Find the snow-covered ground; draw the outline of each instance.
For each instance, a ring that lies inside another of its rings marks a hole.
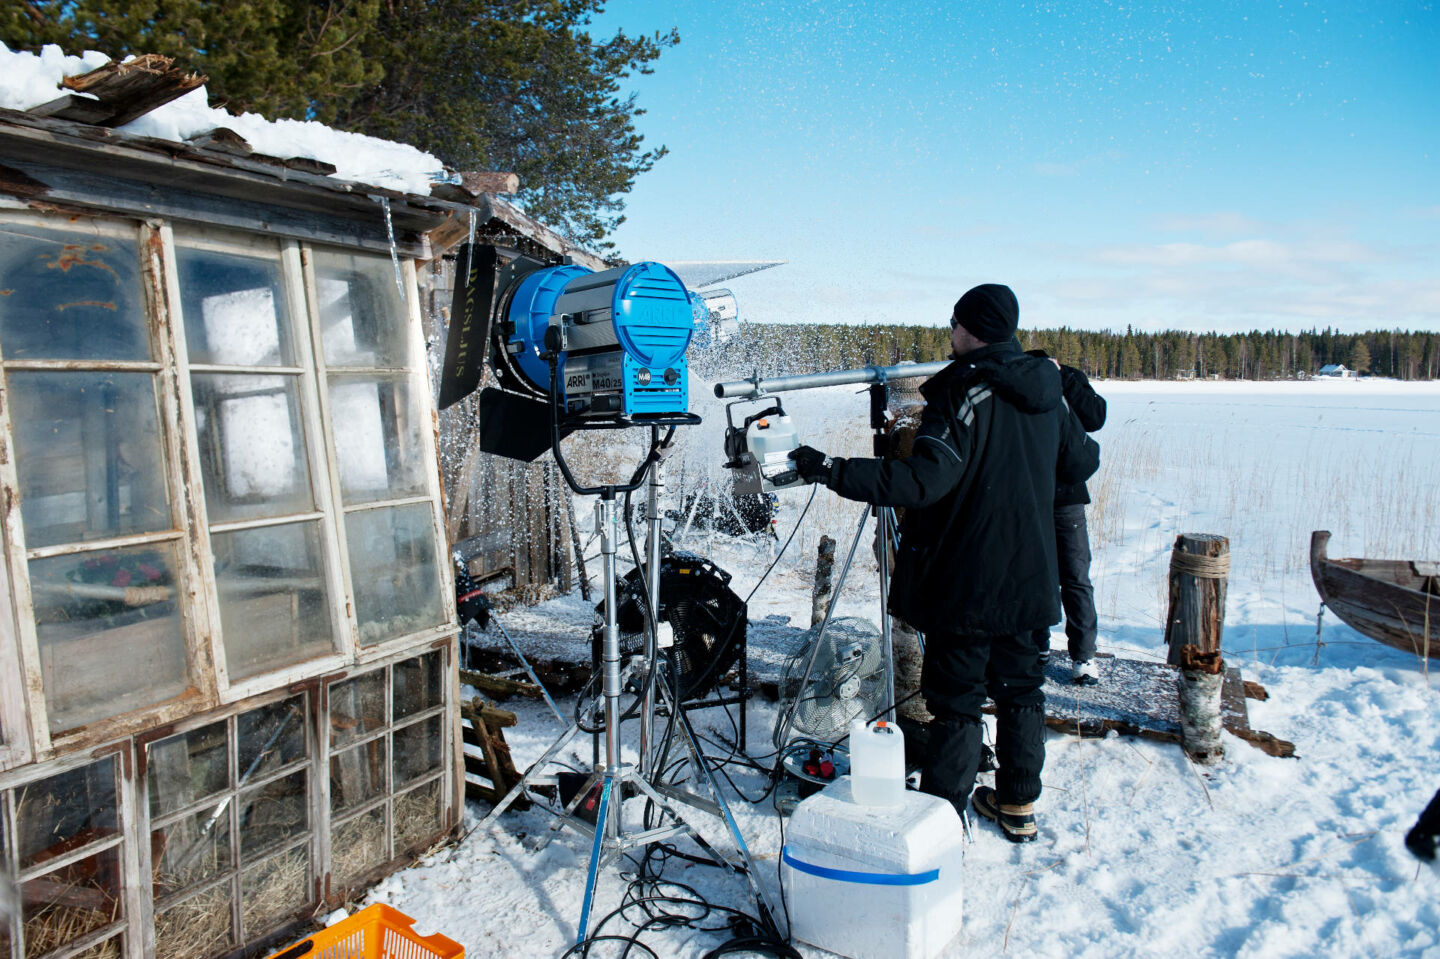
[[[1268,702],[1249,701],[1251,725],[1296,743],[1298,759],[1273,759],[1227,733],[1223,765],[1194,768],[1176,746],[1112,735],[1096,740],[1050,733],[1038,842],[1016,848],[983,822],[964,857],[964,927],[944,956],[1440,956],[1440,870],[1419,864],[1403,849],[1402,835],[1440,783],[1440,701],[1422,662],[1369,641],[1326,615],[1317,645],[1317,606],[1307,563],[1310,530],[1333,530],[1332,554],[1440,559],[1440,384],[1365,383],[1098,383],[1111,405],[1091,514],[1102,651],[1133,658],[1159,658],[1168,550],[1177,532],[1225,533],[1232,545],[1225,656],[1270,691]],[[464,943],[470,957],[559,955],[574,940],[589,848],[568,832],[536,856],[527,846],[548,820],[531,811],[507,814],[503,830],[480,833],[383,882],[371,894]],[[807,622],[815,542],[826,531],[847,544],[860,508],[820,491],[796,540],[751,603],[752,633],[782,640]],[[865,394],[839,389],[785,397],[805,440],[832,453],[862,453],[868,445]],[[506,616],[511,632],[538,655],[584,645],[591,611],[574,596]],[[698,535],[685,544],[730,570],[743,597],[771,561],[774,546]],[[754,806],[730,797],[767,886],[774,892],[779,823],[769,803]],[[538,756],[561,729],[543,706],[515,704],[523,721],[507,735],[521,766]],[[714,901],[752,910],[741,881],[712,869],[671,865],[666,871]],[[669,475],[689,487],[720,458],[717,431],[700,427]],[[874,617],[878,602],[873,558],[862,548],[839,612]],[[700,956],[729,936],[671,929],[644,938],[662,956]],[[766,754],[774,706],[757,702],[750,712],[750,751]],[[603,876],[595,916],[616,906],[625,883],[613,867]],[[783,539],[799,516],[805,493],[787,494],[778,525]],[[713,709],[696,723],[729,734],[729,719]],[[761,776],[735,775],[747,793],[762,789]]]

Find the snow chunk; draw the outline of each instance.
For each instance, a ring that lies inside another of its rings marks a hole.
[[[337,178],[428,196],[432,176],[444,169],[441,160],[410,145],[338,130],[315,121],[271,120],[254,113],[235,114],[209,106],[207,89],[203,86],[119,128],[122,132],[181,142],[222,126],[236,131],[258,152],[283,158],[304,157],[334,164]],[[68,56],[56,45],[46,45],[39,54],[14,51],[0,43],[0,107],[23,111],[62,96],[59,84],[64,77],[90,71],[111,61],[105,54],[88,50],[82,57]]]

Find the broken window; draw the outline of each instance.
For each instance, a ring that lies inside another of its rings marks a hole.
[[[262,936],[313,905],[312,864],[310,854],[313,752],[307,731],[308,697],[301,695],[271,703],[228,719],[146,744],[146,790],[151,819],[150,860],[155,901],[156,959],[176,959],[195,954],[195,943],[237,944]]]
[[[292,318],[278,244],[235,240],[232,245],[195,234],[177,238],[177,263],[198,443],[228,678],[234,683],[331,653],[337,642],[323,526],[311,469],[302,383],[305,370],[295,358],[307,355],[296,343],[304,335]]]
[[[20,955],[28,959],[61,950],[84,950],[78,954],[119,958],[124,922],[123,846],[117,800],[117,764],[113,756],[10,790],[0,796],[0,813],[14,816],[14,844],[0,843],[4,856],[0,872],[17,875],[19,916],[0,915],[0,944],[20,939]]]

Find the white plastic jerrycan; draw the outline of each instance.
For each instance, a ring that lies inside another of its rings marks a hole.
[[[851,768],[850,774],[852,795],[857,804],[869,806],[896,806],[903,802],[905,783],[904,735],[896,724],[882,720],[869,724],[857,719],[851,723],[849,740]]]

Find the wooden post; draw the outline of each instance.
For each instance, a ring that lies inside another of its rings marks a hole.
[[[1178,693],[1182,744],[1188,755],[1196,762],[1210,764],[1218,762],[1224,757],[1222,738],[1222,697],[1225,667],[1219,651],[1202,652],[1193,643],[1181,647],[1181,665]]]
[[[591,601],[591,592],[585,565],[583,548],[576,522],[573,496],[566,492],[564,494],[572,549],[574,553],[582,600],[587,603]]]
[[[812,596],[812,606],[811,627],[816,627],[823,620],[831,599],[834,587],[833,580],[835,556],[835,540],[827,534],[821,537],[818,550],[814,588]]]
[[[1203,653],[1218,652],[1221,648],[1229,565],[1228,539],[1223,536],[1207,534],[1183,534],[1178,536],[1172,551],[1169,578],[1169,613],[1166,621],[1165,640],[1169,649],[1168,662],[1172,665],[1181,665],[1180,650],[1185,645],[1194,645]]]

